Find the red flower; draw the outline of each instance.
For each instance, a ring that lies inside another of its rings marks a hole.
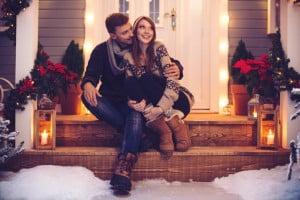
[[[45,66],[39,66],[38,69],[40,75],[43,76],[46,74],[47,74],[48,70],[45,68],[43,67]]]
[[[240,68],[240,72],[243,74],[247,74],[252,70],[251,66],[246,62],[248,61],[243,60],[239,60],[239,61],[235,63],[233,67],[236,68]]]
[[[34,84],[32,80],[28,77],[27,77],[21,81],[19,86],[18,87],[18,94],[20,95],[24,93],[30,93],[32,91],[38,89],[35,87],[33,87],[33,83]]]
[[[66,74],[66,66],[59,63],[57,63],[53,65],[49,65],[48,68],[48,69],[62,74]]]
[[[42,49],[41,48],[40,53],[41,55],[47,59],[49,58],[49,55]]]
[[[259,57],[261,57],[261,60],[248,59],[246,60],[240,60],[234,64],[233,68],[240,68],[240,73],[247,75],[250,71],[256,70],[258,73],[261,80],[269,80],[273,78],[267,75],[267,71],[270,70],[271,64],[268,59],[268,56],[264,54],[263,54]]]

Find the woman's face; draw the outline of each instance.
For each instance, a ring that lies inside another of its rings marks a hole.
[[[149,22],[144,19],[143,19],[138,23],[137,30],[137,37],[138,41],[142,44],[149,44],[153,38],[154,33],[153,28]]]

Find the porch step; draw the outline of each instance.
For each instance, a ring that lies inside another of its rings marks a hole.
[[[216,114],[191,114],[184,120],[189,127],[192,142],[192,146],[250,146],[256,144],[256,122],[247,120],[247,116],[227,116]],[[98,120],[92,115],[57,115],[57,124],[56,129],[57,137],[56,146],[86,146],[119,147],[122,140],[122,135],[106,123]]]
[[[159,178],[163,178],[169,181],[211,181],[217,177],[222,177],[240,171],[247,170],[251,170],[263,168],[270,168],[288,163],[289,153],[287,150],[259,150],[252,146],[242,146],[238,147],[193,147],[187,152],[175,152],[173,156],[168,160],[162,160],[159,153],[153,149],[150,152],[140,153],[139,159],[134,168],[132,175],[132,180],[137,180]],[[11,170],[18,170],[22,168],[29,168],[40,165],[84,166],[94,172],[96,176],[102,179],[107,180],[111,178],[114,163],[118,152],[118,148],[100,147],[58,147],[54,150],[27,150],[9,161],[5,167]]]

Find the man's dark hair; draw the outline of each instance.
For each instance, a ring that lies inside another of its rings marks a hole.
[[[129,17],[124,14],[120,13],[113,13],[107,17],[105,21],[106,27],[108,32],[110,33],[114,33],[117,26],[121,26],[126,24],[127,22],[128,24],[129,18]]]

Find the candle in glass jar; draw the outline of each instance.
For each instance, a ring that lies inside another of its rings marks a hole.
[[[273,134],[271,129],[269,129],[269,132],[267,136],[267,145],[273,145],[274,143],[274,134]]]
[[[48,134],[45,129],[41,134],[41,145],[47,145],[48,143]]]
[[[254,111],[253,113],[253,117],[256,118],[257,118],[257,112]]]

